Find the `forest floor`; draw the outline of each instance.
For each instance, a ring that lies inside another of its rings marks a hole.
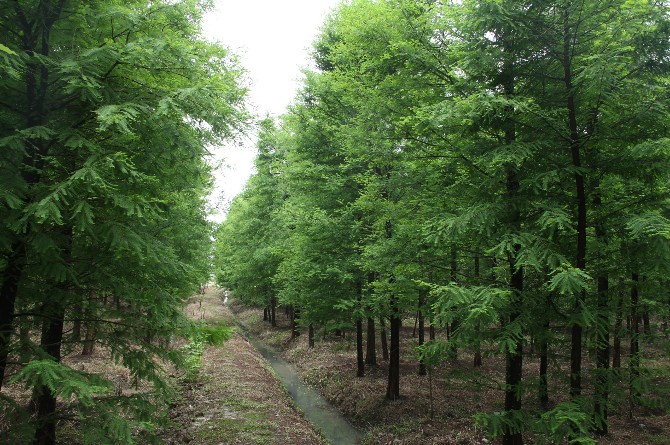
[[[328,336],[323,339],[320,331],[314,348],[308,348],[306,334],[290,340],[290,318],[278,310],[276,319],[278,326],[274,328],[263,320],[263,309],[248,307],[233,301],[228,304],[237,318],[249,328],[250,332],[262,341],[282,351],[282,357],[296,366],[305,382],[316,388],[354,424],[365,432],[364,445],[456,445],[497,444],[500,440],[491,440],[474,422],[475,414],[481,412],[491,413],[502,410],[504,394],[499,383],[504,381],[504,359],[484,356],[484,365],[476,371],[472,366],[472,353],[459,350],[458,358],[442,365],[432,374],[434,416],[430,417],[429,376],[419,376],[416,355],[413,351],[417,339],[413,337],[413,319],[403,321],[401,353],[401,399],[392,403],[385,399],[387,380],[388,362],[381,359],[381,347],[377,338],[378,366],[366,366],[366,377],[356,378],[355,333],[348,333],[346,338]],[[599,445],[670,445],[670,416],[663,410],[636,409],[629,418],[625,391],[620,388],[612,394],[613,406],[610,413],[610,433],[603,437],[595,438]],[[567,382],[561,381],[559,375],[564,374],[566,364],[558,362],[551,366],[561,366],[564,370],[556,375],[549,374],[552,407],[558,402],[568,401]],[[531,381],[539,372],[539,360],[531,356],[524,362],[524,378]],[[524,399],[524,409],[541,413],[535,394],[528,394]],[[528,444],[541,443],[536,437],[525,433],[524,442]],[[662,356],[656,365],[668,367],[667,354]],[[551,345],[557,350],[568,345]],[[585,387],[590,384],[587,377]]]
[[[325,442],[321,435],[295,406],[291,398],[266,361],[236,328],[233,335],[220,345],[206,346],[201,359],[202,366],[197,374],[189,379],[179,378],[183,370],[170,370],[180,395],[169,408],[170,427],[161,427],[158,434],[168,445],[323,445]],[[113,382],[117,395],[131,395],[151,392],[147,384],[134,382],[126,368],[116,363],[106,348],[96,347],[92,355],[83,356],[77,351],[69,352],[62,361],[78,371],[95,373]],[[204,294],[192,296],[184,310],[189,317],[207,324],[235,326],[235,318],[223,302],[221,289],[210,287]],[[81,444],[83,441],[78,421],[64,419],[57,424],[58,444]],[[2,394],[27,404],[31,394],[21,384],[4,385]],[[18,442],[11,438],[12,423],[0,413],[0,444],[14,445]],[[185,340],[176,340],[174,346],[179,347]]]
[[[208,346],[202,357],[202,368],[194,384],[184,385],[181,392],[182,398],[170,411],[170,417],[176,426],[166,431],[163,437],[168,444],[212,445],[225,444],[256,445],[320,445],[324,443],[319,433],[296,408],[288,394],[267,363],[241,333],[235,332],[232,337],[219,346]],[[223,321],[230,326],[235,326],[235,321],[230,311],[224,306],[220,289],[210,287],[203,295],[193,296],[185,310],[189,317],[215,324]]]

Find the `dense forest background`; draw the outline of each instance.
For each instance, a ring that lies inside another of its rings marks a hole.
[[[387,399],[399,399],[401,319],[415,315],[419,326],[418,373],[438,371],[441,362],[471,353],[475,369],[489,356],[504,356],[504,380],[498,382],[504,410],[479,413],[476,421],[505,444],[522,444],[525,431],[552,443],[594,443],[591,434],[607,434],[609,408],[624,405],[631,415],[639,408],[667,409],[669,369],[651,357],[649,345],[668,353],[666,332],[670,303],[668,289],[670,225],[668,220],[670,19],[667,1],[525,1],[505,0],[444,2],[395,0],[357,0],[344,4],[331,15],[314,45],[315,70],[307,72],[299,97],[284,117],[262,121],[255,173],[216,234],[217,281],[244,301],[266,307],[266,318],[274,323],[277,305],[290,308],[297,333],[304,328],[313,345],[315,329],[355,330],[359,377],[375,359],[375,330],[390,329]],[[540,361],[538,375],[522,378],[527,360]],[[427,323],[430,342],[422,337]],[[447,340],[435,334],[447,330]]]

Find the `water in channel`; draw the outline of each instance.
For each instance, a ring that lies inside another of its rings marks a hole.
[[[309,421],[319,429],[331,445],[355,445],[360,443],[362,434],[356,429],[331,405],[317,392],[303,383],[299,378],[296,369],[290,364],[280,358],[277,351],[245,332],[248,339],[251,343],[269,363],[281,381],[285,386],[296,405],[302,409]]]

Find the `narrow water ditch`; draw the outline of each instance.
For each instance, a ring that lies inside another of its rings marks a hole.
[[[278,351],[254,337],[243,324],[238,321],[239,326],[248,340],[261,354],[268,362],[288,391],[297,406],[304,412],[307,419],[319,429],[331,445],[354,445],[359,444],[363,435],[347,421],[338,410],[334,407],[315,390],[303,383],[300,379],[297,371],[294,366],[280,358]]]

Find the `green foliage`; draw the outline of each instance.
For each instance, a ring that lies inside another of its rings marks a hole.
[[[668,7],[667,3],[618,0],[609,4],[564,1],[527,4],[518,0],[443,2],[357,0],[342,5],[331,14],[313,48],[318,71],[307,73],[300,97],[281,120],[262,123],[256,174],[233,206],[217,237],[216,261],[221,282],[249,301],[266,305],[273,298],[300,309],[303,323],[349,326],[360,317],[385,318],[397,310],[402,315],[417,313],[419,289],[431,289],[420,309],[435,325],[450,328],[450,344],[428,343],[418,354],[427,364],[471,347],[516,360],[529,338],[547,340],[552,355],[561,344],[565,324],[575,328],[574,347],[590,344],[601,350],[618,306],[615,295],[629,291],[631,274],[646,277],[643,307],[666,307],[663,291],[670,263],[668,183],[668,110]],[[573,402],[559,405],[536,424],[532,412],[511,407],[530,385],[509,368],[507,377],[519,383],[501,385],[506,393],[506,411],[477,417],[493,435],[517,435],[529,429],[549,442],[591,443],[587,433],[593,413]],[[608,383],[594,382],[595,393],[608,392]]]
[[[541,436],[545,443],[551,444],[562,443],[566,440],[571,444],[580,445],[594,445],[597,443],[591,436],[589,431],[591,419],[589,413],[583,411],[579,404],[572,402],[562,402],[553,409],[542,414],[534,427]]]
[[[161,361],[179,362],[179,353],[163,346],[163,341],[188,324],[181,311],[183,301],[210,276],[210,232],[205,199],[211,186],[210,168],[206,162],[207,148],[237,134],[247,122],[240,66],[227,49],[200,39],[200,22],[209,2],[185,0],[148,2],[40,3],[20,1],[0,14],[0,24],[5,31],[0,37],[0,149],[0,272],[2,313],[10,318],[0,334],[0,358],[2,373],[9,355],[21,350],[18,379],[31,385],[37,396],[77,399],[71,418],[87,417],[81,424],[88,442],[127,443],[138,440],[136,429],[149,431],[156,418],[147,407],[158,413],[170,392]],[[76,320],[82,321],[96,333],[95,344],[110,351],[114,360],[126,367],[133,378],[150,382],[156,407],[146,397],[119,397],[99,393],[93,376],[80,374],[59,363],[61,357],[83,347],[80,338],[63,339],[63,330]],[[50,332],[29,351],[21,351],[22,343],[11,334],[17,332]],[[60,413],[46,413],[44,418],[25,419],[35,425],[54,422]],[[204,336],[215,341],[224,338],[223,332],[214,328]],[[15,311],[31,315],[12,319]]]
[[[181,378],[187,382],[194,382],[197,378],[202,367],[202,357],[206,345],[219,345],[231,337],[235,330],[220,323],[215,325],[208,325],[204,323],[197,323],[190,328],[186,335],[187,343],[181,349],[184,355],[183,361],[181,364],[184,372]]]

